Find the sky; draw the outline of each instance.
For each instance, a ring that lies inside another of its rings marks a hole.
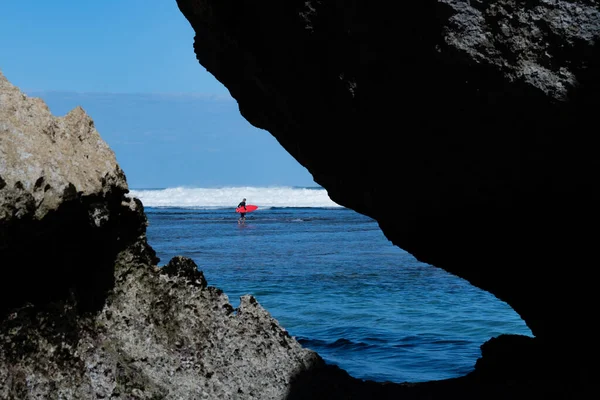
[[[316,186],[309,172],[290,156],[268,132],[254,127],[241,117],[235,100],[230,97],[229,91],[199,64],[193,51],[194,31],[177,6],[176,0],[105,0],[101,1],[47,0],[0,0],[0,70],[12,84],[17,86],[27,95],[44,98],[54,115],[63,115],[76,106],[82,106],[93,119],[100,134],[114,151],[131,188],[254,186]]]

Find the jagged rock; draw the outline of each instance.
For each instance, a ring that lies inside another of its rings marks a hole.
[[[313,368],[330,370],[316,353],[303,348],[250,296],[242,297],[239,307],[235,310],[222,290],[210,287],[191,259],[175,257],[163,269],[157,266],[158,260],[145,235],[147,222],[141,201],[127,196],[127,184],[112,152],[100,137],[91,120],[80,107],[63,118],[52,117],[42,100],[27,98],[0,74],[0,258],[3,267],[0,293],[0,399],[15,400],[39,398],[82,399],[102,398],[121,399],[284,399],[297,376]]]
[[[0,380],[7,383],[0,388],[0,399],[50,398],[104,398],[127,399],[135,398],[196,399],[284,399],[293,376],[314,366],[324,366],[317,354],[304,349],[250,296],[242,297],[239,308],[233,314],[227,296],[215,288],[195,286],[183,277],[173,277],[143,265],[132,264],[127,254],[122,253],[117,260],[117,282],[105,306],[99,313],[82,315],[69,302],[55,303],[45,308],[21,307],[0,324]]]
[[[54,117],[41,99],[27,97],[0,73],[0,225],[0,256],[5,266],[0,287],[0,315],[25,302],[34,304],[75,296],[79,307],[86,309],[97,309],[102,306],[103,293],[112,287],[112,262],[120,248],[144,234],[145,217],[140,203],[123,197],[128,190],[125,176],[116,161],[114,153],[101,138],[91,119],[80,106],[63,117]],[[153,258],[153,251],[148,249],[149,260]]]
[[[173,276],[181,276],[196,285],[203,287],[207,287],[207,282],[202,272],[198,270],[198,267],[193,260],[186,257],[176,256],[171,259],[168,264],[161,268],[161,272]]]
[[[598,174],[600,167],[594,130],[600,95],[600,6],[595,0],[434,0],[376,3],[360,0],[334,1],[285,1],[177,0],[180,9],[196,32],[193,48],[200,63],[228,88],[248,122],[271,133],[286,150],[309,171],[335,202],[376,219],[386,237],[424,262],[440,267],[507,302],[525,321],[536,337],[524,345],[537,347],[527,364],[569,375],[576,382],[592,375],[589,359],[594,340],[596,304],[595,275],[597,227],[600,223]],[[516,341],[503,340],[494,344],[510,352]],[[478,367],[491,373],[497,363],[480,362]],[[527,394],[514,390],[508,397]],[[539,357],[544,351],[554,357]]]
[[[0,220],[7,220],[13,217],[42,219],[49,211],[56,211],[63,203],[82,196],[102,196],[111,191],[124,192],[128,190],[125,176],[118,165],[113,152],[101,138],[95,128],[92,120],[81,107],[77,107],[63,117],[56,117],[52,115],[43,100],[26,96],[0,73],[0,176],[3,183],[0,207]],[[29,200],[15,203],[12,197]]]

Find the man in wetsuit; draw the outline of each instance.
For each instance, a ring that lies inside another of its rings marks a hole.
[[[238,220],[238,224],[245,224],[246,214],[247,213],[244,212],[240,213],[240,216]],[[246,208],[246,198],[243,198],[242,203],[241,201],[238,205],[238,209],[240,207],[244,207],[245,210]]]

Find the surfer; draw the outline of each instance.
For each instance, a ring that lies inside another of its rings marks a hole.
[[[241,212],[238,220],[238,224],[245,224],[246,214],[245,212]],[[246,198],[242,198],[244,199],[239,203],[237,207],[244,207],[245,210],[246,208]]]

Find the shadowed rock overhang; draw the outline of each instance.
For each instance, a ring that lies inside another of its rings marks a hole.
[[[365,1],[283,1],[177,0],[180,9],[195,30],[194,50],[200,63],[231,91],[247,121],[266,130],[326,189],[333,201],[376,219],[387,238],[421,260],[459,276],[508,303],[525,321],[538,341],[565,357],[586,358],[597,307],[594,275],[599,221],[598,166],[594,119],[599,105],[600,15],[598,2],[589,0],[476,1],[452,0],[374,3]]]

